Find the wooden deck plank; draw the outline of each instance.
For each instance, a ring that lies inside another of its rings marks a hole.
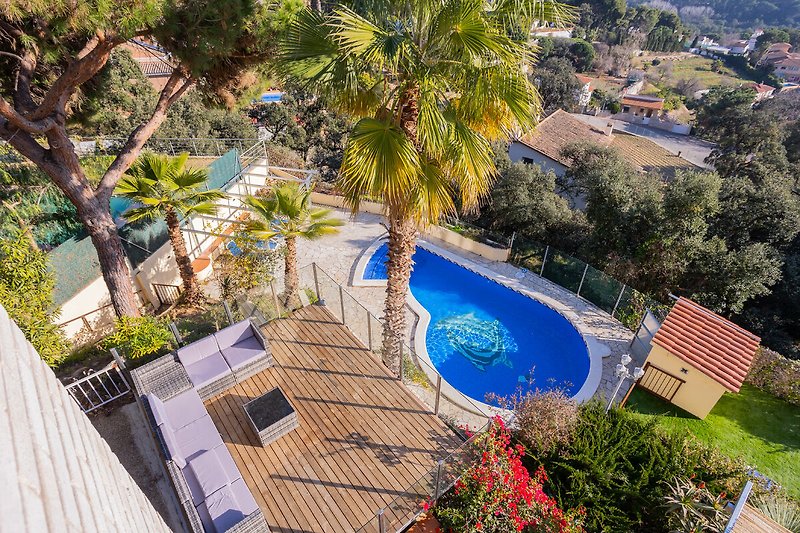
[[[273,321],[263,328],[270,342],[275,365],[207,402],[209,411],[273,531],[288,533],[352,531],[370,519],[379,508],[387,504],[433,467],[438,459],[457,447],[461,442],[437,417],[427,411],[417,398],[388,372],[357,339],[322,306],[310,306],[296,312],[290,318]],[[266,447],[260,446],[245,416],[241,405],[278,385],[298,412],[300,427]]]

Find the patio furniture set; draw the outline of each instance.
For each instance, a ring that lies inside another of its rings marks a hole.
[[[130,372],[139,397],[166,459],[166,466],[192,531],[198,533],[252,533],[269,531],[266,521],[203,403],[252,376],[272,366],[272,355],[267,341],[254,321],[247,318]],[[259,440],[265,446],[298,426],[296,412],[278,387],[242,405]]]

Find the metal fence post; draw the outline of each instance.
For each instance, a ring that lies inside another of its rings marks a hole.
[[[545,264],[548,256],[549,250],[549,245],[547,245],[546,248],[543,258],[541,267],[540,272],[540,276],[543,277],[543,273]]]
[[[183,340],[176,325],[174,321],[169,323],[169,328],[176,340],[176,341],[179,346],[183,344]]]
[[[626,288],[626,284],[623,284],[622,288],[618,297],[615,304],[611,314],[612,318],[613,318],[616,312],[624,292]]]
[[[372,352],[373,350],[372,329],[370,312],[367,310],[365,310],[367,321],[368,345],[369,350]]]
[[[434,492],[433,497],[434,501],[438,500],[440,489],[442,469],[444,461],[445,460],[441,459],[437,463],[437,470],[436,474]]]
[[[587,263],[583,272],[581,280],[578,288],[576,294],[578,296],[580,296],[580,294],[589,266],[589,264]]]
[[[316,294],[318,302],[321,302],[322,300],[320,292],[317,271],[317,266],[315,262],[313,262],[312,265],[312,269],[313,275]]]
[[[346,325],[345,315],[344,294],[343,288],[340,284],[339,286],[340,306],[342,318],[342,325]]]
[[[281,311],[280,306],[277,295],[274,285],[274,280],[270,280],[270,287],[276,312],[276,318],[281,316]]]
[[[228,320],[229,320],[229,325],[233,325],[234,323],[234,318],[230,308],[227,302],[223,300],[222,304]]]
[[[441,393],[442,378],[440,374],[437,374],[436,392],[435,405],[434,414],[437,415],[439,414],[440,403]]]
[[[386,528],[384,514],[384,510],[380,509],[377,513],[378,529],[379,533],[386,533]]]
[[[110,351],[111,354],[120,369],[123,370],[127,368],[123,359],[116,348],[111,348]]]

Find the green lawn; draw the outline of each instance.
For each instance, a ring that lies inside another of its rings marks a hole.
[[[697,55],[679,54],[680,59],[668,60],[672,62],[672,80],[665,80],[666,84],[673,85],[678,79],[686,79],[697,78],[707,89],[718,85],[735,86],[754,81],[744,76],[725,65],[716,73],[712,68],[714,61],[709,58]],[[650,65],[653,57],[638,58],[639,68],[644,67],[650,72],[656,73],[656,68]]]
[[[626,407],[644,417],[658,416],[660,424],[669,430],[680,431],[687,430],[703,441],[714,445],[730,456],[741,457],[751,466],[784,486],[793,497],[800,497],[800,407],[792,405],[748,385],[744,385],[739,394],[726,393],[705,420],[701,420],[637,388],[631,395]]]

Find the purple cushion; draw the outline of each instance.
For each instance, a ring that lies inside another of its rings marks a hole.
[[[221,445],[209,451],[200,454],[193,458],[183,470],[184,475],[195,506],[203,502],[208,495],[242,477],[225,445]]]
[[[146,397],[154,419],[157,426],[161,425],[169,421],[169,418],[165,404],[153,393],[148,393]]]
[[[249,319],[247,319],[223,329],[214,334],[214,336],[221,351],[229,347],[255,336]]]
[[[185,460],[190,461],[199,454],[217,447],[224,444],[210,416],[206,415],[205,417],[199,419],[176,431],[175,432],[175,440],[180,454]]]
[[[219,348],[213,335],[211,335],[179,349],[178,348],[177,354],[179,361],[185,366],[195,363],[215,353],[219,352]]]
[[[245,518],[256,511],[258,507],[249,490],[243,480],[239,479],[230,485],[222,488],[206,498],[203,503],[197,506],[197,510],[206,531],[221,533],[226,531]]]
[[[185,365],[186,372],[195,388],[201,388],[223,377],[232,373],[230,368],[221,354],[218,352],[191,364]]]
[[[166,453],[171,460],[180,468],[186,467],[186,462],[178,441],[178,437],[171,427],[167,424],[161,424],[157,429],[160,435],[166,449]]]
[[[251,337],[230,347],[223,349],[222,354],[227,363],[234,371],[246,364],[251,362],[256,359],[265,355],[266,351],[257,337]]]
[[[200,418],[208,414],[199,395],[195,389],[191,388],[171,398],[163,405],[166,412],[169,425],[175,430],[179,429]]]

